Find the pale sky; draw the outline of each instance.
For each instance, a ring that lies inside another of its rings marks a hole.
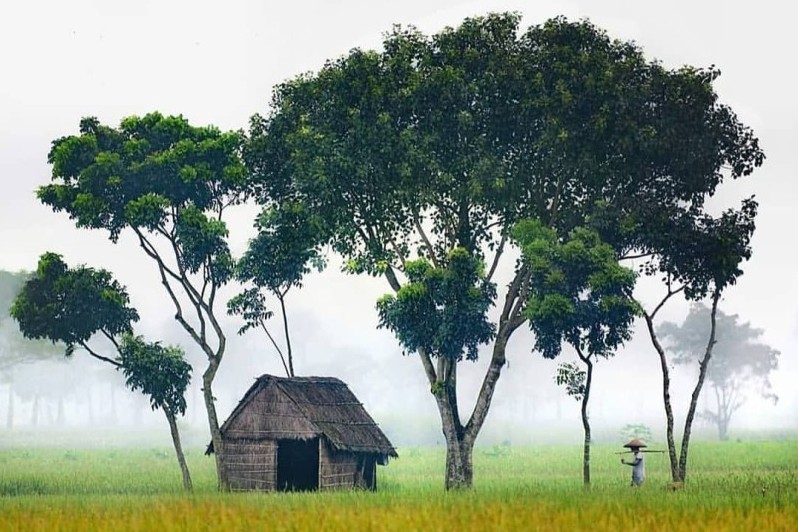
[[[719,95],[759,137],[767,156],[766,164],[748,179],[722,187],[715,204],[723,208],[754,192],[761,203],[751,260],[745,267],[746,274],[724,297],[722,309],[766,330],[766,341],[782,351],[780,372],[772,379],[782,402],[768,411],[782,426],[798,427],[798,393],[793,383],[798,379],[798,254],[793,240],[798,221],[798,162],[794,154],[798,131],[794,54],[798,47],[798,33],[794,28],[797,8],[784,0],[651,2],[638,0],[526,1],[324,1],[262,2],[242,0],[200,1],[27,0],[0,4],[0,253],[0,270],[34,269],[39,255],[48,250],[63,254],[70,264],[83,263],[112,270],[127,287],[144,315],[143,329],[160,332],[173,313],[155,280],[155,272],[129,238],[114,247],[103,233],[75,229],[70,221],[38,203],[33,191],[50,180],[46,156],[52,139],[75,133],[81,116],[93,115],[114,126],[125,116],[157,110],[165,114],[182,114],[197,125],[214,124],[223,129],[246,128],[250,115],[265,111],[272,86],[297,74],[318,69],[328,59],[338,57],[354,47],[378,48],[383,34],[395,23],[412,24],[430,34],[473,15],[512,10],[523,13],[525,27],[556,15],[589,19],[616,38],[636,40],[648,56],[672,67],[717,65],[723,74],[716,84]],[[340,370],[353,389],[379,403],[379,396],[358,380],[356,353],[370,353],[375,376],[390,384],[392,375],[402,374],[422,391],[425,383],[416,362],[402,357],[392,335],[375,329],[374,301],[388,287],[380,280],[346,277],[333,271],[308,281],[307,288],[295,296],[293,311],[304,320],[303,330],[318,330],[318,337],[300,339],[311,353],[297,365],[311,373]],[[511,368],[499,383],[498,401],[524,389],[526,369],[549,382],[554,365],[528,364],[530,345],[520,338],[512,346]],[[231,341],[231,358],[254,373],[280,371],[276,362],[255,363],[240,354],[263,339]],[[640,334],[623,358],[644,357],[647,386],[657,384],[655,354]],[[252,210],[243,210],[231,224],[234,247],[240,251],[251,234]],[[621,384],[641,368],[636,364],[626,372],[623,363],[606,365],[607,378]],[[662,414],[657,394],[650,394],[637,408],[655,419]],[[629,396],[615,385],[596,392],[610,406]],[[325,359],[323,352],[353,353],[342,366]],[[687,306],[679,302],[667,311],[669,319],[681,319]],[[760,413],[753,406],[740,415],[755,424]],[[252,383],[248,378],[230,392],[231,401]],[[186,341],[179,332],[169,333],[171,341]],[[433,412],[430,398],[421,396],[418,400]]]

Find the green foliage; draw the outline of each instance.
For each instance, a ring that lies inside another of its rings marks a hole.
[[[238,330],[239,334],[243,334],[250,329],[258,326],[264,323],[273,316],[273,312],[267,308],[265,296],[256,288],[250,288],[243,291],[230,299],[227,304],[228,314],[242,316],[245,322],[243,326]]]
[[[11,314],[18,323],[23,334],[28,338],[46,339],[67,344],[69,354],[75,345],[84,343],[97,332],[103,332],[112,337],[131,330],[131,324],[139,319],[137,311],[129,306],[129,297],[125,288],[115,280],[109,272],[84,266],[69,268],[60,255],[49,252],[41,256],[35,273],[24,284],[11,309]]]
[[[124,228],[129,227],[136,231],[153,232],[165,237],[181,249],[176,255],[182,262],[180,267],[192,273],[204,268],[216,284],[223,284],[229,280],[233,266],[226,240],[227,230],[221,219],[221,210],[244,199],[246,173],[239,156],[244,136],[237,132],[222,132],[212,127],[193,127],[181,116],[164,116],[156,112],[140,117],[126,117],[117,129],[102,125],[94,118],[85,118],[80,122],[80,135],[63,137],[54,141],[48,159],[52,166],[52,183],[38,189],[38,198],[56,211],[66,211],[79,227],[107,229],[114,243]]]
[[[300,286],[302,278],[314,269],[322,269],[325,263],[318,247],[323,235],[322,221],[309,213],[305,206],[299,203],[285,203],[279,206],[266,209],[256,219],[255,226],[258,235],[249,242],[249,247],[238,263],[236,276],[242,281],[250,281],[257,286],[276,293],[283,293],[293,286]]]
[[[407,353],[423,349],[433,356],[438,356],[460,361],[464,355],[469,361],[478,359],[478,346],[491,340],[495,334],[495,326],[488,320],[487,313],[495,296],[495,285],[485,280],[481,262],[462,248],[456,248],[448,255],[446,265],[437,269],[424,259],[409,262],[406,267],[406,274],[409,281],[394,295],[384,295],[377,304],[381,327],[391,329],[397,336]]]
[[[747,199],[742,208],[715,219],[703,214],[703,204],[724,178],[723,168],[730,168],[732,178],[750,174],[765,159],[756,139],[727,106],[720,104],[712,86],[719,71],[686,67],[672,71],[645,59],[637,45],[613,39],[587,21],[571,22],[559,17],[521,31],[519,14],[504,13],[466,19],[458,26],[428,37],[411,28],[395,28],[386,35],[381,52],[354,50],[346,56],[329,62],[317,73],[304,75],[277,86],[269,115],[253,117],[244,157],[253,176],[253,190],[262,203],[296,201],[322,220],[334,249],[344,255],[347,271],[377,275],[403,268],[413,255],[443,262],[449,250],[459,246],[478,256],[499,249],[501,239],[520,219],[541,219],[564,237],[574,228],[592,226],[620,255],[633,250],[657,255],[650,264],[654,271],[668,271],[691,281],[690,296],[707,292],[709,283],[729,284],[739,275],[738,262],[745,259],[756,203]],[[426,241],[417,232],[422,225],[431,235]]]
[[[184,415],[186,408],[185,392],[190,382],[192,367],[185,361],[182,349],[174,346],[164,346],[156,342],[147,342],[141,337],[125,333],[119,347],[119,360],[122,365],[121,370],[125,377],[127,387],[134,391],[139,390],[149,398],[153,410],[158,409],[168,410],[177,415]]]
[[[568,395],[573,397],[578,401],[582,401],[586,390],[585,381],[587,373],[574,363],[559,363],[555,377],[556,385],[565,386]]]
[[[530,284],[526,312],[530,326],[535,334],[535,346],[546,358],[554,358],[559,355],[563,341],[569,343],[586,356],[608,356],[620,345],[631,337],[633,320],[639,313],[639,306],[625,295],[634,288],[636,276],[634,272],[620,265],[611,246],[601,241],[597,231],[578,227],[571,231],[567,239],[560,240],[552,229],[545,227],[538,219],[519,222],[513,231],[513,236],[522,250],[524,261],[530,272]],[[569,383],[569,396],[575,384],[566,367],[562,383]]]

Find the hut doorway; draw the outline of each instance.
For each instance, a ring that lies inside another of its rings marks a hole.
[[[309,491],[318,489],[319,469],[319,438],[307,440],[296,440],[284,439],[278,440],[277,461],[277,489],[284,491]]]

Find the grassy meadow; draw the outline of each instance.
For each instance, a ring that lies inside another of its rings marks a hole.
[[[630,468],[620,464],[619,447],[594,445],[592,455],[592,489],[584,490],[581,484],[581,446],[481,447],[474,450],[475,488],[468,493],[444,493],[443,488],[443,448],[399,448],[400,458],[378,469],[378,492],[278,493],[217,494],[213,462],[198,449],[189,449],[188,458],[195,487],[194,494],[183,494],[177,465],[170,448],[136,448],[110,447],[87,449],[0,446],[0,529],[5,530],[355,530],[748,530],[798,530],[798,441],[783,441],[695,443],[692,449],[688,483],[683,490],[670,490],[666,455],[646,454],[647,482],[641,489],[629,488]]]

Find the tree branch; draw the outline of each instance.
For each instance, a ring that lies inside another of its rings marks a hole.
[[[104,356],[97,353],[90,348],[85,342],[81,341],[80,344],[87,353],[93,357],[104,362],[111,364],[117,368],[121,368],[122,364],[115,360]]]
[[[504,247],[506,243],[507,239],[507,233],[503,234],[490,268],[486,278],[487,282],[491,280],[498,266],[499,260],[503,253]]]
[[[439,269],[440,266],[435,254],[435,251],[431,243],[421,225],[419,219],[419,215],[415,208],[412,210],[413,222],[415,227],[423,241],[428,251],[430,259],[434,267]]]

